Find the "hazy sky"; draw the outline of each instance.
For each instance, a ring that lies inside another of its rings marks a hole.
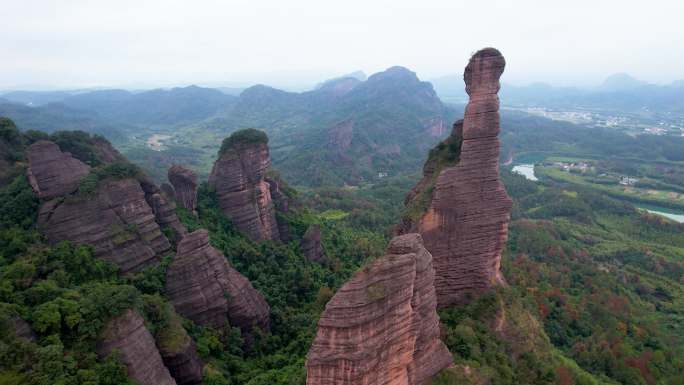
[[[222,1],[126,0],[99,1],[95,0],[0,0],[0,89],[110,86],[141,87],[197,84],[216,85],[259,82],[285,86],[314,82],[323,78],[358,70],[372,73],[394,65],[407,66],[424,79],[462,72],[470,54],[485,45],[499,48],[508,60],[504,81],[521,84],[536,81],[567,85],[591,85],[616,72],[626,72],[644,80],[661,83],[684,78],[684,0],[538,0],[493,1],[477,0],[390,0],[226,0]]]

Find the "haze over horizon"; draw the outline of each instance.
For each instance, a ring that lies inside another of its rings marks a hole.
[[[666,84],[683,78],[684,50],[676,49],[684,39],[684,30],[671,28],[684,11],[682,2],[655,0],[648,5],[615,1],[593,2],[585,0],[562,4],[532,1],[495,1],[495,6],[473,2],[458,4],[429,0],[416,4],[405,1],[389,1],[330,3],[296,0],[285,3],[268,0],[201,1],[190,4],[179,1],[150,1],[143,4],[129,0],[120,1],[115,4],[96,4],[82,0],[54,1],[28,0],[4,4],[4,32],[0,38],[0,49],[9,60],[0,61],[0,89],[66,89],[100,87],[142,88],[181,86],[193,84],[209,86],[240,86],[263,83],[284,88],[301,89],[328,78],[361,69],[369,75],[395,65],[406,66],[425,80],[459,73],[471,53],[484,46],[495,46],[505,55],[509,65],[502,81],[513,84],[544,82],[556,85],[585,87],[599,84],[610,74],[623,72],[650,83]]]

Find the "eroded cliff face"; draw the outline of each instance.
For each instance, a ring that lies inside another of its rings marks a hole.
[[[166,292],[169,299],[178,313],[198,324],[220,328],[228,324],[240,328],[248,338],[256,326],[268,331],[270,308],[261,294],[254,288],[250,282],[230,265],[222,253],[210,245],[207,231],[202,229],[186,235],[178,245],[176,257],[167,271]]]
[[[431,254],[424,248],[420,234],[408,234],[393,238],[385,256],[378,259],[355,274],[335,295],[328,303],[319,321],[317,334],[307,357],[307,385],[355,385],[404,384],[411,385],[426,384],[432,376],[452,363],[452,356],[439,338],[439,322],[436,310],[436,298],[433,284],[434,274]]]
[[[54,199],[41,204],[38,219],[38,227],[51,243],[65,240],[93,246],[95,255],[119,266],[123,273],[136,272],[159,261],[161,255],[170,250],[171,246],[167,238],[163,235],[152,210],[145,199],[145,195],[138,181],[132,178],[107,181],[102,183],[93,194],[86,196],[68,196],[62,199]]]
[[[187,234],[187,230],[181,222],[176,214],[176,205],[171,197],[169,197],[149,179],[145,177],[140,179],[140,185],[145,194],[145,198],[155,216],[156,223],[163,229],[168,228],[170,231],[169,241],[175,245]]]
[[[174,213],[175,206],[162,195],[157,187],[145,177],[116,179],[112,177],[97,181],[93,191],[86,193],[77,190],[82,179],[92,171],[89,166],[60,149],[54,142],[38,141],[27,149],[29,164],[27,175],[32,187],[42,200],[36,225],[52,244],[65,240],[93,246],[96,256],[118,265],[123,273],[136,272],[157,263],[162,255],[171,249],[171,244],[161,230],[167,227],[171,229],[175,239],[179,239],[187,232]],[[103,139],[93,139],[93,149],[104,164],[125,161],[122,156]]]
[[[197,201],[198,179],[196,174],[191,170],[179,165],[173,165],[168,171],[168,179],[173,187],[176,202],[181,206],[193,213],[195,213]]]
[[[156,338],[158,347],[164,364],[169,370],[170,374],[174,378],[178,385],[202,385],[202,379],[203,363],[199,356],[194,342],[183,327],[181,318],[172,310],[169,315],[168,323],[165,328],[157,332]]]
[[[145,326],[143,318],[134,310],[127,310],[125,313],[109,321],[105,328],[102,332],[97,345],[97,352],[100,357],[106,357],[116,349],[120,361],[126,366],[128,375],[132,379],[136,381],[141,385],[176,385],[176,381],[171,376],[168,370],[163,363],[152,336]]]
[[[209,178],[209,184],[215,188],[221,210],[230,217],[234,225],[251,239],[255,241],[276,240],[280,239],[273,201],[271,195],[269,185],[265,179],[265,172],[271,166],[267,142],[257,143],[234,143],[221,154],[215,163]]]
[[[439,307],[467,302],[492,287],[504,283],[500,270],[501,251],[506,241],[512,203],[499,178],[499,100],[497,94],[500,86],[499,79],[505,67],[505,59],[496,49],[486,48],[474,54],[465,70],[464,77],[470,100],[466,108],[462,126],[456,124],[450,141],[443,150],[449,154],[449,146],[453,144],[453,159],[436,159],[433,164],[426,165],[424,178],[408,196],[406,204],[421,206],[420,198],[427,200],[427,205],[418,218],[404,222],[401,231],[406,232],[418,231],[423,237],[425,246],[433,256],[436,274],[435,285]],[[442,151],[439,147],[432,151]]]
[[[90,173],[90,167],[84,163],[74,158],[68,153],[62,152],[57,144],[49,141],[38,141],[27,148],[27,157],[29,161],[29,167],[27,171],[27,175],[29,182],[40,199],[49,199],[71,193],[77,190],[81,178]]]

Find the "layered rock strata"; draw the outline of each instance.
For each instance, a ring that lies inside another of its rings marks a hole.
[[[173,165],[168,171],[168,179],[174,189],[175,199],[178,204],[191,212],[195,213],[197,201],[198,181],[197,175],[193,171],[179,165]]]
[[[221,210],[230,217],[234,225],[251,239],[255,241],[280,240],[275,214],[274,204],[271,196],[269,185],[265,180],[265,172],[270,166],[270,160],[267,139],[259,141],[231,141],[222,151],[214,165],[209,178],[209,184],[215,188]]]
[[[176,383],[163,363],[152,336],[145,326],[143,318],[136,312],[129,309],[121,315],[109,321],[102,333],[97,344],[97,352],[100,357],[106,357],[116,349],[119,360],[126,366],[128,376],[141,385],[176,385]]]
[[[419,234],[407,234],[395,238],[391,241],[385,256],[378,259],[355,274],[346,284],[342,286],[328,303],[319,321],[317,334],[308,355],[306,364],[308,385],[370,385],[391,384],[424,385],[438,372],[452,363],[452,356],[439,338],[439,322],[436,310],[436,300],[433,283],[434,273],[431,254],[424,248]]]
[[[311,261],[321,263],[325,261],[325,255],[322,244],[321,237],[321,230],[319,225],[310,225],[303,236],[300,244],[300,248],[304,256]]]
[[[90,173],[90,167],[79,160],[74,158],[68,153],[62,152],[57,144],[49,141],[38,141],[27,148],[27,157],[29,161],[29,167],[27,171],[27,175],[29,182],[40,199],[49,199],[71,193],[77,190],[81,178]]]
[[[162,233],[152,209],[147,203],[143,189],[136,179],[129,178],[118,180],[103,181],[93,194],[85,196],[69,196],[44,202],[39,209],[38,227],[51,243],[65,240],[93,246],[95,255],[119,266],[123,273],[136,272],[159,261],[159,256],[170,249],[170,243]]]
[[[203,364],[197,352],[196,345],[182,326],[181,320],[175,312],[171,311],[169,322],[167,326],[158,333],[157,338],[157,342],[164,364],[168,368],[171,375],[179,385],[202,385],[202,380]]]
[[[455,125],[453,136],[463,135],[453,141],[461,143],[456,164],[441,169],[435,178],[436,170],[425,168],[425,176],[408,197],[408,205],[412,204],[414,200],[424,198],[430,186],[434,186],[427,209],[419,219],[412,223],[404,223],[403,232],[419,232],[423,237],[426,247],[433,256],[436,274],[435,287],[440,307],[467,302],[488,289],[504,282],[500,269],[501,252],[507,238],[507,230],[510,217],[511,202],[499,177],[499,100],[497,94],[500,86],[499,79],[505,67],[505,59],[496,49],[486,48],[473,55],[464,73],[466,90],[470,97],[461,128],[459,124]]]
[[[255,326],[268,331],[270,308],[263,297],[248,280],[231,266],[222,253],[210,245],[207,230],[201,229],[185,236],[177,246],[177,255],[167,271],[166,288],[167,295],[177,312],[198,324],[220,328],[228,324],[239,328],[247,335],[251,334]]]
[[[179,241],[187,234],[187,230],[176,215],[176,206],[172,198],[167,197],[152,181],[146,178],[142,178],[140,184],[145,194],[145,199],[155,215],[156,222],[163,229],[167,228],[171,230],[172,235],[170,240],[175,244]]]

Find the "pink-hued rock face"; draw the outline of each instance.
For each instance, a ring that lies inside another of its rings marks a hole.
[[[93,246],[96,256],[118,265],[123,273],[136,272],[146,267],[157,263],[160,255],[170,249],[170,243],[162,233],[151,208],[146,201],[144,193],[139,182],[133,178],[103,182],[91,196],[54,199],[43,203],[39,210],[38,227],[51,243],[65,240]]]
[[[319,321],[317,335],[307,356],[307,385],[422,385],[443,368],[451,364],[452,356],[439,338],[439,322],[436,310],[436,301],[433,283],[434,273],[431,254],[424,248],[419,234],[407,234],[393,239],[388,248],[387,255],[378,259],[355,274],[335,295],[328,303]]]
[[[210,185],[215,187],[220,207],[225,214],[230,217],[236,227],[254,241],[275,240],[280,240],[274,205],[271,196],[269,185],[264,178],[265,172],[270,166],[270,159],[267,143],[240,144],[223,155],[215,162],[209,180]]]
[[[38,141],[30,146],[27,151],[27,157],[29,161],[29,166],[27,173],[29,182],[40,199],[49,199],[71,193],[77,190],[81,178],[88,174],[90,170],[89,166],[67,153],[62,152],[57,144],[49,141]]]
[[[439,307],[466,302],[492,287],[504,282],[500,269],[501,252],[506,241],[512,203],[499,178],[499,100],[497,94],[500,86],[499,79],[504,70],[505,60],[499,52],[492,48],[486,48],[474,54],[465,70],[464,78],[470,99],[466,108],[462,126],[456,123],[453,134],[462,137],[459,160],[455,165],[442,169],[437,177],[429,206],[424,214],[417,222],[410,225],[405,231],[417,231],[423,236],[425,246],[433,256],[436,274],[435,285]],[[424,179],[416,186],[407,199],[409,203],[421,190],[426,188],[435,171],[426,167]]]
[[[202,229],[186,235],[178,245],[176,257],[167,271],[166,294],[178,313],[201,325],[219,327],[229,324],[241,328],[244,334],[250,334],[256,326],[268,331],[270,309],[263,297],[248,280],[231,266],[222,253],[210,245],[207,231]]]
[[[128,309],[126,312],[110,321],[104,329],[98,342],[97,350],[99,357],[106,357],[114,350],[118,351],[120,361],[126,366],[128,375],[132,379],[136,381],[141,385],[176,385],[176,383],[163,363],[152,336],[145,326],[143,318],[136,312]]]
[[[193,171],[178,165],[173,165],[168,171],[168,178],[174,189],[176,202],[183,207],[191,212],[195,212],[197,200],[198,180],[197,176]]]

